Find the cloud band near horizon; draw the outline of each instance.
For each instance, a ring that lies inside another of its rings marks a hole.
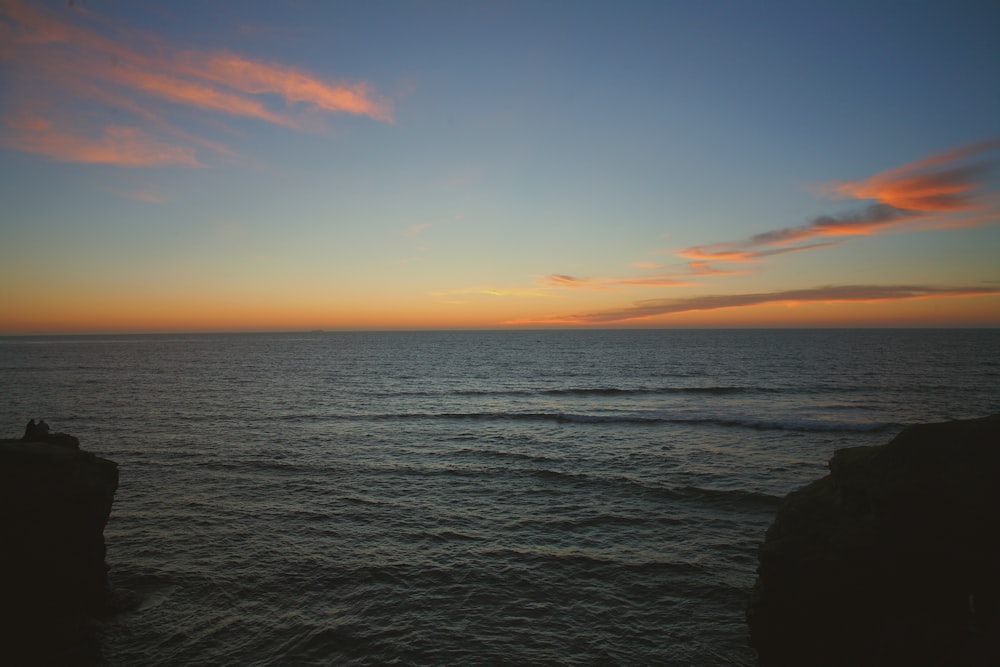
[[[645,319],[695,311],[706,311],[781,303],[792,305],[804,303],[865,302],[1000,295],[1000,287],[967,286],[963,287],[919,286],[842,285],[761,293],[707,295],[677,299],[654,299],[638,301],[628,307],[560,317],[528,321],[522,323],[605,324],[641,319]]]

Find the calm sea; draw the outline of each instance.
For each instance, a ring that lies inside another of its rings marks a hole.
[[[54,429],[76,434],[86,448],[120,463],[121,484],[106,534],[113,582],[138,594],[139,606],[103,624],[103,658],[109,664],[595,664],[750,665],[742,607],[755,576],[756,549],[783,494],[825,473],[825,463],[837,447],[886,442],[906,424],[1000,413],[1000,330],[645,330],[104,336],[0,338],[0,421],[7,437],[19,436],[27,419],[44,417]]]

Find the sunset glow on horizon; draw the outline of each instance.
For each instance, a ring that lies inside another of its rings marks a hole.
[[[0,334],[277,330],[643,327],[1000,327],[1000,71],[1000,6],[989,2],[855,5],[842,3],[404,3],[132,3],[0,1]]]

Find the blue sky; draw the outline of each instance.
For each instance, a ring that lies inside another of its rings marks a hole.
[[[993,2],[654,2],[648,3],[270,2],[3,2],[0,6],[0,99],[1,297],[11,305],[0,329],[9,332],[327,327],[694,326],[877,324],[1000,325],[996,156],[1000,134],[1000,6]],[[946,204],[901,195],[898,188],[939,188],[955,186]],[[874,228],[865,217],[870,206],[886,207]],[[361,107],[330,101],[350,89]],[[44,256],[45,275],[26,279]],[[893,195],[873,187],[892,180]]]

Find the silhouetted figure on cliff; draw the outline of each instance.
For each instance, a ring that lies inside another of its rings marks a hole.
[[[24,436],[21,441],[32,442],[43,442],[75,448],[79,449],[79,440],[74,436],[64,433],[51,433],[50,428],[46,422],[40,418],[37,424],[33,418],[26,425]]]

